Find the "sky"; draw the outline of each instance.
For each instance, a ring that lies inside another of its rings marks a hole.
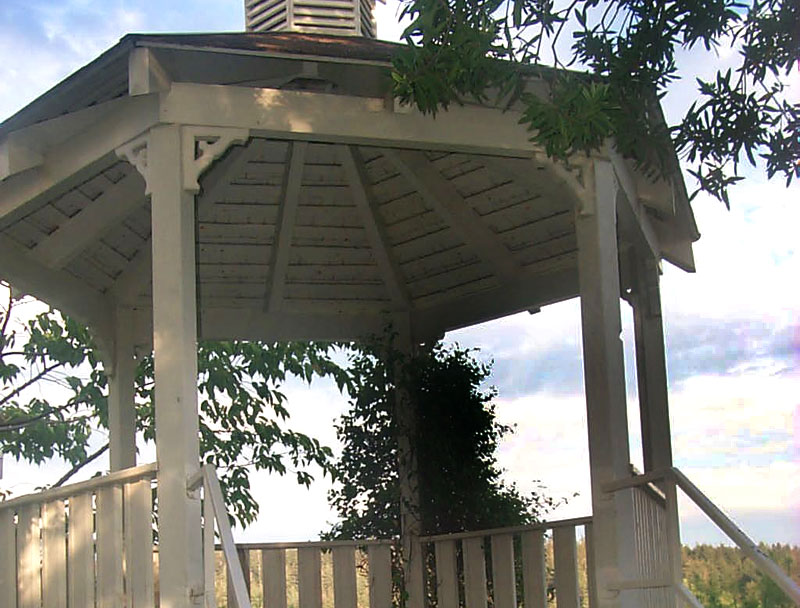
[[[707,197],[698,196],[693,205],[702,237],[695,245],[697,272],[690,275],[665,263],[662,284],[675,464],[757,541],[800,543],[800,254],[796,227],[800,226],[800,186],[785,187],[780,180],[769,182],[755,170],[732,193],[730,211]],[[478,357],[494,361],[492,384],[498,388],[497,415],[500,422],[516,425],[516,432],[502,442],[498,457],[508,479],[527,492],[544,486],[551,496],[569,500],[547,516],[552,519],[590,514],[589,478],[578,301],[572,301],[448,334],[445,339],[480,349]],[[242,31],[244,22],[242,0],[2,0],[0,14],[0,121],[6,118],[131,32]],[[255,475],[252,482],[263,509],[258,521],[235,536],[252,541],[312,539],[333,520],[324,498],[329,485],[324,480],[305,490],[290,480]],[[332,423],[347,405],[334,386],[319,382],[310,388],[292,381],[286,386],[293,426],[337,448]],[[38,469],[6,459],[1,487],[18,495],[55,480],[66,467],[57,461]],[[632,462],[641,468],[631,314],[623,302],[623,336],[627,369]],[[681,505],[682,535],[686,543],[724,541],[703,516],[684,501]],[[693,98],[691,77],[674,87],[664,101],[667,118],[675,121]],[[396,19],[397,3],[378,4],[379,38],[396,39],[400,29]],[[705,75],[735,58],[727,46],[711,59],[680,58],[698,74]],[[153,460],[153,448],[141,446],[140,461]],[[793,73],[791,84],[800,96],[800,73]]]

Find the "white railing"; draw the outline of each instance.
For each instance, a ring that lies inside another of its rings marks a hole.
[[[152,484],[157,472],[156,464],[147,464],[78,483],[0,502],[0,605],[4,608],[76,607],[95,606],[99,608],[150,608],[155,605],[153,545]]]
[[[332,605],[336,608],[391,608],[393,596],[393,553],[395,544],[393,540],[348,540],[336,541],[249,543],[236,545],[246,588],[251,589],[250,575],[260,561],[262,605],[268,608],[286,608],[293,605],[302,608],[319,608]],[[237,607],[229,569],[227,584],[227,605],[231,608]]]
[[[548,605],[548,596],[557,598],[558,608],[588,608],[598,606],[593,594],[592,543],[591,517],[516,527],[422,537],[415,541],[403,590],[397,540],[369,540],[292,543],[252,543],[236,545],[248,588],[250,569],[261,574],[261,596],[265,608],[286,608],[290,605],[306,608],[391,608],[404,595],[406,608],[459,608],[516,608],[522,599],[527,607],[542,608]],[[588,560],[578,560],[578,529],[583,529]],[[230,578],[228,584],[228,607],[235,607]],[[581,589],[591,589],[583,598]]]
[[[654,483],[659,483],[664,490],[664,524],[662,528],[667,540],[669,565],[665,579],[663,568],[658,572],[656,580],[648,580],[643,569],[639,570],[640,580],[623,582],[620,589],[651,589],[668,586],[672,594],[673,603],[678,600],[693,608],[703,608],[700,603],[683,583],[681,574],[680,539],[678,528],[677,493],[678,488],[702,510],[720,530],[726,534],[755,565],[779,587],[796,605],[800,607],[800,587],[773,561],[726,515],[693,484],[681,471],[674,467],[637,475],[605,485],[603,490],[610,493],[631,490],[642,492],[645,487],[652,493]],[[653,546],[643,561],[657,564],[662,558],[657,554],[661,547]]]
[[[458,608],[462,597],[467,608],[517,608],[519,590],[524,595],[524,606],[547,607],[548,595],[554,594],[559,608],[597,607],[593,592],[592,541],[591,517],[524,526],[426,537],[421,538],[417,560],[412,556],[410,567],[415,569],[409,578],[413,586],[415,579],[421,588],[408,590],[412,608],[421,608],[428,604],[444,608]],[[582,573],[578,566],[577,529],[583,527],[586,541],[586,568]],[[552,585],[549,580],[546,552],[546,536],[552,533]],[[587,581],[588,597],[581,599],[581,576]],[[518,591],[517,583],[520,579],[522,583]]]

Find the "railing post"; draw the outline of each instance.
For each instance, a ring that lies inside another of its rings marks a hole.
[[[14,510],[10,508],[4,508],[0,507],[0,605],[16,608],[17,604],[17,588],[16,529],[14,522]]]
[[[187,479],[199,469],[199,420],[197,400],[197,339],[195,237],[195,199],[191,184],[184,183],[183,167],[193,160],[183,144],[183,132],[178,125],[165,125],[151,128],[146,143],[145,179],[151,195],[153,326],[155,393],[156,445],[158,460],[160,590],[162,605],[172,608],[191,608],[203,585],[200,493],[187,491]]]
[[[594,176],[592,197],[576,210],[575,222],[578,247],[578,267],[581,307],[583,357],[595,546],[596,579],[599,608],[625,608],[632,605],[627,596],[613,587],[620,581],[628,578],[632,569],[633,544],[632,525],[633,516],[630,493],[609,494],[602,489],[604,484],[628,476],[630,459],[624,360],[621,333],[619,259],[616,219],[618,188],[613,168],[609,162],[595,161],[592,166]]]
[[[673,604],[676,608],[680,608],[682,602],[679,590],[683,583],[682,564],[682,553],[677,495],[677,486],[674,477],[670,476],[665,481],[663,487],[665,495],[666,505],[665,521],[667,550],[669,563],[669,573],[673,588],[675,600]]]

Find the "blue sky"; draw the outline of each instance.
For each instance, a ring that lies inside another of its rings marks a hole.
[[[768,183],[755,172],[733,193],[730,212],[714,201],[699,196],[694,205],[702,237],[695,247],[697,274],[687,274],[665,264],[662,283],[670,383],[675,463],[757,540],[800,543],[800,257],[797,234],[800,223],[800,187],[785,188],[780,181]],[[500,391],[497,410],[500,421],[517,424],[517,433],[503,443],[499,456],[509,479],[532,491],[540,480],[554,496],[575,496],[551,517],[582,515],[589,512],[587,449],[580,355],[580,318],[576,301],[450,334],[447,339],[482,348],[480,356],[495,360],[493,382]],[[114,44],[124,33],[164,31],[235,31],[243,29],[243,0],[130,0],[4,0],[0,6],[0,121]],[[289,481],[258,478],[256,485],[264,505],[263,515],[251,529],[237,533],[251,540],[311,538],[331,518],[325,503],[325,483],[308,490],[296,489]],[[293,382],[288,388],[295,426],[334,444],[331,420],[344,410],[344,402],[332,386],[318,385],[308,390]],[[19,494],[58,477],[61,464],[53,463],[40,472],[6,460],[4,485]],[[623,304],[633,461],[640,464],[630,313]],[[684,541],[721,541],[694,510],[683,505]],[[696,74],[707,74],[731,61],[733,50],[725,47],[716,58],[683,57]],[[666,97],[666,114],[675,120],[692,99],[691,78]],[[386,39],[397,37],[396,4],[379,5],[379,32]],[[794,73],[792,85],[800,95],[800,75]],[[278,506],[270,497],[283,496]]]

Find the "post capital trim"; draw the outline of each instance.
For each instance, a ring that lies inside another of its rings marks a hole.
[[[147,152],[149,131],[137,137],[116,148],[115,152],[118,157],[128,162],[141,174],[145,181],[145,194],[150,195],[150,185],[148,177],[148,165]]]
[[[222,156],[232,145],[245,143],[250,137],[250,129],[192,125],[190,126],[181,126],[181,157],[175,159],[176,167],[180,167],[183,186],[185,190],[197,194],[200,190],[199,177],[214,161]],[[145,180],[145,195],[151,195],[151,186],[149,178],[148,151],[149,131],[118,147],[115,152],[118,157],[132,164]]]
[[[250,137],[250,129],[207,126],[182,126],[182,164],[184,189],[196,193],[200,190],[199,177],[212,163],[223,155],[231,145],[245,143]]]

